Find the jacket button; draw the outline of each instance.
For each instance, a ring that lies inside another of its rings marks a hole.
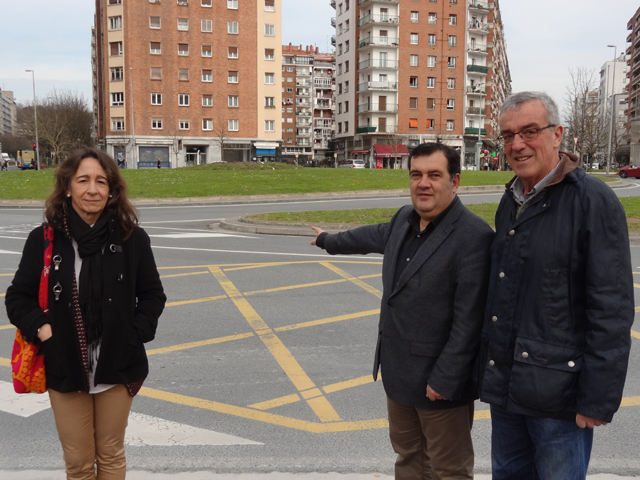
[[[490,366],[494,366],[495,364],[496,363],[492,360],[490,360],[489,363]]]
[[[573,368],[575,366],[575,362],[573,361],[569,361],[568,364],[569,367]]]
[[[108,302],[112,302],[112,299],[110,298],[109,297]]]
[[[515,229],[514,231],[513,229],[509,231],[509,235],[513,236],[515,233]]]
[[[491,318],[492,322],[497,322],[498,319],[497,316],[494,316]]]
[[[500,272],[499,274],[499,278],[503,278],[505,277],[505,273],[504,272]]]
[[[526,358],[525,359],[529,357],[529,354],[526,352],[524,352],[521,354],[522,358]]]

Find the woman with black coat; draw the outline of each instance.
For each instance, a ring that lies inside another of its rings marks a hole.
[[[54,230],[52,257],[48,286],[49,304],[48,316],[39,306],[38,296],[45,246],[43,226],[33,230],[27,239],[20,264],[5,299],[9,319],[20,331],[24,339],[33,343],[42,343],[41,351],[44,356],[46,381],[57,428],[63,449],[68,480],[125,479],[124,436],[132,400],[148,373],[148,362],[143,344],[152,340],[166,300],[147,234],[138,225],[137,213],[127,197],[126,185],[114,160],[107,153],[84,147],[69,156],[56,171],[56,184],[45,205],[45,218]]]

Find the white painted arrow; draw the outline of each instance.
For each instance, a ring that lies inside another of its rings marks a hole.
[[[17,252],[4,250],[0,250],[0,254],[10,254],[21,255],[21,252]]]
[[[204,232],[202,233],[196,232],[194,233],[178,233],[156,234],[151,234],[148,236],[162,238],[181,239],[206,238],[236,237],[243,238],[256,238],[244,235],[229,234],[223,233],[212,233]]]

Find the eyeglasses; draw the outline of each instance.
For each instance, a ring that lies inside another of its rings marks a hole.
[[[534,140],[538,137],[540,131],[554,127],[558,125],[551,124],[541,128],[528,128],[519,132],[504,134],[497,137],[498,141],[503,145],[511,145],[514,141],[516,135],[519,135],[523,142],[526,142]]]

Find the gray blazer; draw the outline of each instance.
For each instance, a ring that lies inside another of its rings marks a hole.
[[[410,205],[404,206],[395,214],[389,223],[366,226],[324,237],[324,246],[329,254],[356,254],[379,253],[384,254],[382,274],[383,290],[378,339],[374,363],[373,375],[375,381],[380,367],[385,391],[389,398],[402,404],[422,408],[450,408],[465,404],[478,397],[470,375],[478,347],[484,314],[490,263],[490,247],[495,233],[487,224],[458,201],[445,216],[408,264],[394,287],[393,283],[397,258],[403,242],[410,228],[407,218],[414,208]],[[431,402],[426,396],[427,383],[437,392],[452,401]]]

